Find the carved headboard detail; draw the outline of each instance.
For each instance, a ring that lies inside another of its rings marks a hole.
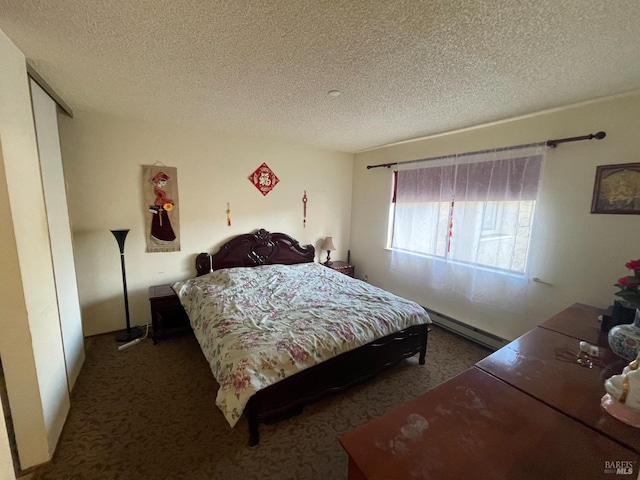
[[[196,270],[198,276],[208,273],[213,270],[243,266],[253,266],[275,264],[292,264],[314,262],[315,250],[313,245],[301,246],[299,242],[290,236],[283,233],[271,233],[261,228],[257,232],[238,235],[221,246],[218,252],[212,255],[201,253],[196,258]]]

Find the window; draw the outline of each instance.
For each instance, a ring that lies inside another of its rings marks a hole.
[[[431,286],[455,285],[458,290],[469,292],[488,289],[487,271],[493,275],[526,278],[539,182],[544,154],[544,146],[537,145],[524,150],[520,148],[447,157],[438,160],[401,164],[394,174],[394,195],[391,208],[390,241],[392,252],[392,266],[426,278]],[[482,270],[482,285],[474,284]]]
[[[533,226],[533,216],[535,208],[535,201],[489,201],[487,202],[454,202],[453,206],[447,202],[427,202],[416,204],[395,204],[395,216],[399,219],[415,215],[423,218],[419,223],[394,221],[392,248],[420,255],[427,255],[474,265],[489,267],[522,274],[526,271],[529,243]]]

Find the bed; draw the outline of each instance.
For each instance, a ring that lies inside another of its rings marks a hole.
[[[253,446],[259,443],[259,423],[276,421],[301,412],[303,406],[328,394],[341,391],[368,379],[404,358],[419,354],[419,364],[425,364],[429,317],[425,310],[417,304],[314,262],[315,250],[312,245],[302,245],[289,235],[262,230],[237,236],[226,242],[216,254],[200,253],[196,258],[196,278],[174,283],[173,287],[188,315],[195,335],[219,385],[216,403],[232,427],[243,414],[249,424],[249,444]]]

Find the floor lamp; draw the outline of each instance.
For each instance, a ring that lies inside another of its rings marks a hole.
[[[111,230],[111,232],[117,240],[120,252],[124,298],[126,318],[126,330],[119,332],[116,336],[116,341],[121,342],[128,342],[133,340],[142,336],[142,331],[137,327],[131,328],[130,321],[128,298],[126,279],[125,260],[124,251],[125,239],[130,229],[122,229],[120,230]]]

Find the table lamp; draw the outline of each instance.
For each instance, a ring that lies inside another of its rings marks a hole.
[[[332,237],[325,237],[320,249],[327,250],[327,258],[325,262],[324,261],[324,265],[328,266],[332,265],[333,262],[330,261],[330,251],[335,250],[336,250],[332,240]]]

